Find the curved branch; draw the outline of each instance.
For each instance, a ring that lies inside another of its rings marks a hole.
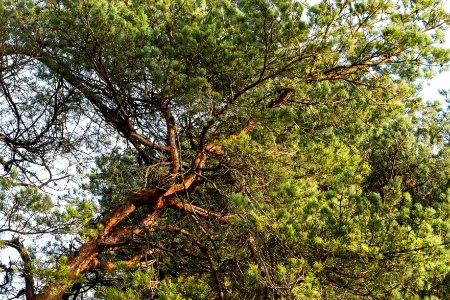
[[[176,197],[176,193],[194,188],[199,177],[198,174],[190,172],[186,175],[182,183],[173,186],[166,190],[161,189],[156,187],[142,190],[133,194],[123,203],[119,205],[102,218],[100,222],[98,237],[82,245],[78,251],[73,255],[69,257],[65,266],[68,270],[69,275],[69,279],[73,279],[80,274],[86,272],[89,268],[90,263],[102,252],[112,246],[119,246],[127,243],[136,235],[140,233],[147,227],[154,224],[161,211]],[[60,299],[69,287],[68,283],[49,282],[39,294],[32,299],[35,300],[43,300]],[[115,228],[119,223],[139,207],[144,205],[150,208],[146,216],[141,220],[139,225],[120,228]],[[206,159],[206,155],[202,152],[198,152],[191,168],[195,170],[202,167]]]
[[[128,117],[122,115],[117,111],[108,107],[100,98],[97,93],[90,88],[87,82],[75,74],[62,62],[55,59],[55,58],[41,50],[39,51],[32,51],[24,47],[6,47],[0,54],[5,55],[23,55],[35,59],[63,78],[71,85],[84,95],[84,97],[94,106],[107,122],[113,126],[139,150],[137,145],[141,144],[149,148],[162,152],[171,152],[173,148],[152,142],[137,133],[132,127],[132,125]]]
[[[87,269],[87,271],[91,271],[95,269],[104,270],[113,270],[118,268],[117,263],[113,262],[108,262],[98,260],[100,259],[94,258],[90,263]],[[142,261],[142,259],[146,257],[147,255],[151,255],[157,252],[161,252],[157,249],[147,249],[149,250],[142,251],[137,254],[130,259],[126,261],[122,261],[121,263],[131,267],[134,266],[138,266],[138,265],[141,261],[146,263],[146,261]]]
[[[13,239],[9,241],[8,240],[2,241],[4,244],[16,250],[20,255],[23,265],[22,275],[23,275],[25,282],[25,288],[24,293],[27,300],[31,300],[34,295],[34,280],[32,272],[31,258],[27,248],[17,239]]]
[[[169,207],[173,209],[182,211],[191,214],[202,217],[206,219],[213,220],[217,221],[221,223],[231,224],[232,218],[232,216],[224,216],[217,213],[211,212],[203,208],[190,204],[184,202],[176,201],[172,201],[174,202],[170,202]]]

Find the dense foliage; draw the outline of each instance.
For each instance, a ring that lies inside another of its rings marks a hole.
[[[450,52],[440,46],[449,17],[438,0],[393,1],[381,0],[321,1],[313,5],[307,1],[271,0],[150,1],[146,0],[2,0],[0,6],[0,247],[17,252],[0,260],[0,294],[10,298],[43,299],[446,299],[450,298],[450,137],[449,108],[418,96],[420,79],[429,78],[449,62]]]

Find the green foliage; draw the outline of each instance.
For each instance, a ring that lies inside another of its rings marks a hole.
[[[6,172],[0,176],[0,246],[7,247],[10,236],[28,238],[37,245],[40,237],[54,236],[45,246],[30,249],[47,256],[14,266],[40,283],[59,283],[71,297],[93,288],[96,297],[106,299],[241,299],[445,299],[450,297],[450,191],[449,110],[436,102],[425,102],[417,96],[419,78],[428,78],[450,61],[450,50],[442,48],[444,27],[450,16],[442,9],[442,1],[381,1],[375,0],[321,1],[311,6],[308,1],[266,0],[155,1],[143,0],[77,0],[43,1],[26,0],[0,2],[0,101],[0,165]],[[51,174],[60,159],[68,164],[66,172],[78,164],[79,176],[62,177],[75,191],[56,197],[38,190],[57,179],[42,180],[37,167]],[[90,164],[81,165],[79,156],[84,151],[93,156]]]
[[[151,297],[155,294],[155,290],[158,284],[155,280],[155,274],[154,269],[150,268],[145,271],[135,270],[133,272],[129,272],[129,270],[126,270],[127,266],[123,266],[118,270],[123,273],[120,280],[115,281],[113,286],[108,286],[100,288],[97,292],[96,296],[102,299],[141,299],[144,297]]]
[[[192,276],[187,278],[179,277],[176,282],[167,281],[163,281],[160,288],[159,295],[160,299],[165,300],[179,299],[194,300],[207,299],[211,292],[211,288],[203,278],[197,278]]]
[[[145,187],[145,182],[149,185],[153,184],[152,176],[156,176],[154,170],[150,173],[145,173],[145,168],[137,165],[137,154],[130,151],[122,153],[118,149],[114,149],[111,154],[105,155],[96,159],[96,168],[92,170],[89,176],[89,184],[84,185],[84,188],[94,194],[99,196],[99,203],[103,209],[108,209],[113,207],[122,201],[127,193],[131,193],[140,188]]]
[[[329,299],[346,295],[345,290],[353,291],[357,295],[365,295],[377,298],[413,299],[415,295],[435,295],[434,290],[441,284],[449,270],[446,263],[450,253],[447,246],[449,221],[448,184],[449,165],[448,144],[439,139],[432,142],[422,134],[435,123],[424,120],[443,111],[436,105],[431,112],[417,118],[417,110],[407,113],[401,109],[395,109],[397,115],[387,114],[386,119],[378,118],[382,126],[367,130],[363,124],[364,135],[354,140],[355,124],[340,123],[340,129],[317,129],[311,136],[275,141],[275,145],[267,147],[252,146],[253,151],[242,154],[253,157],[254,166],[271,169],[271,184],[255,204],[258,213],[249,213],[249,220],[253,222],[259,237],[259,246],[266,257],[266,263],[270,265],[268,278],[261,278],[256,264],[251,268],[254,279],[266,284],[284,287],[284,296],[303,295],[297,297],[325,297]],[[286,163],[283,158],[272,156],[270,166],[265,166],[266,161],[258,158],[267,156],[274,147],[282,147],[291,157],[291,163]],[[237,203],[243,203],[242,197],[235,193],[230,199]],[[294,141],[302,141],[302,151],[290,145]],[[252,195],[258,195],[261,184],[256,183]],[[293,261],[302,262],[298,265],[285,264]],[[277,123],[267,129],[276,130]],[[425,111],[431,110],[430,106],[424,106]],[[380,117],[384,113],[378,110]],[[243,149],[238,143],[237,149]],[[421,125],[417,127],[418,119]]]

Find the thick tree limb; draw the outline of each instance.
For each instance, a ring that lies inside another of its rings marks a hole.
[[[178,192],[189,189],[194,186],[199,176],[194,173],[189,173],[185,177],[182,183],[173,186],[166,190],[162,190],[158,188],[147,189],[137,192],[132,195],[123,203],[104,216],[100,222],[101,226],[98,237],[82,245],[77,253],[69,257],[65,267],[69,270],[69,277],[74,278],[89,269],[89,265],[94,258],[108,247],[121,245],[125,244],[147,227],[153,224],[162,210],[167,207]],[[52,282],[46,285],[40,294],[34,297],[33,300],[59,300],[69,287],[65,284]],[[134,211],[138,207],[144,205],[149,207],[149,211],[145,217],[141,220],[139,225],[120,228],[115,228],[117,224]],[[202,167],[206,159],[206,155],[202,152],[198,152],[194,160],[192,168],[197,169]]]
[[[176,121],[170,109],[164,102],[161,106],[161,111],[163,115],[166,122],[167,136],[167,145],[170,154],[172,166],[169,174],[176,175],[180,168],[180,160],[177,143],[177,130]]]
[[[277,107],[282,105],[284,103],[289,100],[293,93],[293,90],[288,88],[289,89],[286,89],[274,100],[270,102],[268,107],[271,108]]]
[[[65,266],[69,272],[69,279],[73,279],[80,274],[87,271],[92,260],[105,249],[105,245],[112,244],[121,244],[131,239],[134,234],[138,234],[143,229],[138,227],[133,230],[129,229],[120,231],[121,230],[111,233],[112,224],[117,224],[119,218],[113,213],[106,221],[107,227],[108,229],[102,231],[97,238],[90,241],[82,245],[77,253],[68,258],[68,260]],[[54,300],[61,299],[69,287],[67,283],[49,282],[44,288],[39,295],[35,296],[32,300]],[[146,224],[148,225],[155,221],[164,204],[160,196],[150,201],[150,211],[146,219]],[[117,213],[122,217],[126,217],[125,213],[130,211],[133,205],[129,205],[129,210],[125,204]],[[143,195],[139,194],[135,197],[139,198]],[[129,203],[133,202],[131,198],[128,202]]]

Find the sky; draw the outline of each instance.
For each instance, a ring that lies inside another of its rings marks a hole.
[[[439,73],[432,79],[427,81],[423,81],[423,89],[420,95],[426,100],[443,100],[443,97],[437,92],[442,89],[446,90],[450,89],[450,68],[449,66],[449,70]],[[443,46],[450,49],[450,28],[446,32],[446,41]],[[447,9],[445,10],[450,11],[450,1],[448,1],[446,5]]]
[[[427,81],[423,82],[423,89],[420,95],[426,100],[443,100],[443,97],[439,95],[438,90],[446,90],[450,89],[450,65],[449,70],[436,75],[432,80]],[[450,50],[450,28],[446,30],[446,42],[442,45]],[[450,1],[447,0],[444,5],[445,11],[450,13]]]

